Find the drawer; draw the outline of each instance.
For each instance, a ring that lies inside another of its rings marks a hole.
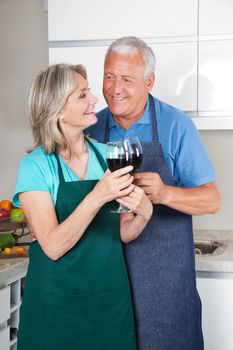
[[[9,350],[9,341],[10,337],[9,332],[9,327],[5,328],[0,330],[0,349],[3,350]]]
[[[10,286],[8,286],[1,289],[0,290],[0,324],[8,320],[10,316]]]

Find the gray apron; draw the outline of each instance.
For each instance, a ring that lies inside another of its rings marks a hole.
[[[124,250],[131,286],[135,311],[138,347],[141,350],[204,350],[201,326],[201,302],[196,287],[195,269],[194,248],[192,226],[192,217],[178,211],[162,205],[154,205],[153,214],[145,229],[137,239],[125,245]],[[141,172],[157,172],[166,185],[176,186],[175,182],[165,161],[162,149],[158,139],[155,105],[151,94],[149,100],[152,120],[153,142],[142,142],[143,152],[143,163],[140,169]],[[109,140],[108,119],[107,117],[105,130],[104,143]]]

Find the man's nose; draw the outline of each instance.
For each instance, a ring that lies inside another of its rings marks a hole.
[[[114,93],[118,94],[122,92],[123,90],[123,85],[120,79],[115,79],[113,85],[113,89]]]

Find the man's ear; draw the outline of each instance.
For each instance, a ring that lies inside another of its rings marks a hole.
[[[155,74],[156,73],[152,72],[147,80],[148,87],[148,91],[149,93],[152,89],[154,85],[155,81]]]

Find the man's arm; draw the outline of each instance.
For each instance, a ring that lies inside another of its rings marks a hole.
[[[202,215],[207,214],[216,213],[220,207],[221,201],[220,193],[217,186],[215,182],[211,182],[197,187],[187,188],[183,188],[172,186],[165,185],[161,179],[158,173],[147,172],[145,173],[138,173],[134,174],[135,179],[134,183],[138,186],[143,188],[146,193],[153,204],[162,204],[187,214],[194,215]]]

